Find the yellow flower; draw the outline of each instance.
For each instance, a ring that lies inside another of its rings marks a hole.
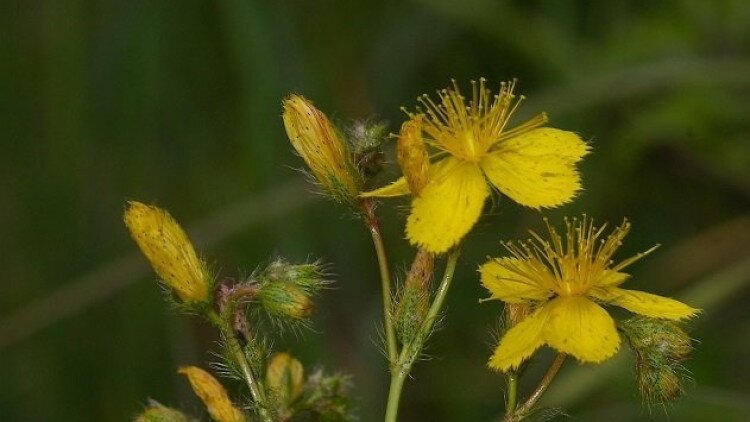
[[[124,221],[136,243],[152,265],[157,274],[177,295],[184,303],[193,303],[208,302],[210,298],[210,278],[205,263],[199,259],[188,237],[179,225],[168,212],[157,207],[134,201],[130,201],[127,205],[124,215]]]
[[[178,373],[186,375],[194,391],[204,403],[212,419],[218,422],[246,422],[247,420],[244,414],[234,406],[223,386],[211,375],[207,372],[195,366],[185,366],[179,368]]]
[[[491,294],[490,299],[498,299],[510,304],[530,304],[534,310],[504,335],[489,362],[491,368],[502,371],[517,367],[540,347],[545,344],[563,353],[572,355],[582,362],[598,363],[613,356],[619,348],[620,340],[613,318],[597,303],[616,305],[640,315],[670,320],[680,320],[694,316],[698,310],[676,300],[640,291],[622,289],[618,287],[630,277],[621,271],[655,249],[638,254],[615,265],[611,258],[630,229],[630,225],[626,220],[606,238],[601,237],[606,226],[595,228],[591,219],[585,216],[581,219],[566,220],[567,233],[564,239],[547,223],[550,236],[549,242],[532,231],[533,241],[503,244],[512,256],[493,259],[480,267],[481,281]]]
[[[571,200],[580,189],[580,177],[574,165],[589,152],[589,147],[575,133],[542,126],[547,122],[546,114],[541,114],[522,124],[511,129],[506,128],[510,118],[520,102],[514,93],[515,82],[501,84],[500,92],[493,96],[482,78],[478,84],[473,83],[472,98],[467,102],[454,81],[454,88],[439,91],[440,102],[436,103],[426,94],[418,99],[424,108],[418,108],[416,113],[407,112],[412,120],[424,119],[425,142],[439,151],[429,173],[429,182],[413,200],[411,213],[407,221],[406,234],[411,243],[425,248],[434,253],[443,253],[459,242],[475,224],[490,193],[490,185],[520,204],[534,208],[559,206]],[[409,184],[402,178],[392,184],[361,195],[383,197],[403,195],[410,192]]]
[[[357,198],[361,182],[349,155],[348,147],[324,113],[319,110],[307,99],[298,95],[291,95],[283,101],[283,119],[286,131],[292,145],[307,165],[315,178],[325,192],[338,202],[347,203],[351,202]]]

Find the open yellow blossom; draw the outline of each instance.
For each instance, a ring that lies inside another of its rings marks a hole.
[[[540,347],[545,344],[563,353],[572,355],[582,362],[598,363],[613,356],[619,348],[620,339],[613,319],[600,304],[616,305],[638,314],[653,318],[680,320],[694,316],[698,310],[676,300],[640,291],[623,289],[619,287],[630,276],[622,272],[626,267],[653,251],[656,247],[615,264],[611,259],[631,227],[626,220],[607,237],[602,236],[606,225],[597,229],[590,218],[584,216],[580,219],[566,220],[567,232],[564,239],[547,223],[551,240],[545,240],[532,231],[533,239],[526,242],[503,244],[512,256],[493,259],[480,267],[481,281],[491,294],[490,299],[498,299],[508,304],[528,304],[534,310],[504,335],[489,362],[491,368],[502,371],[517,367]]]
[[[179,368],[178,373],[186,375],[194,391],[204,403],[212,419],[217,422],[246,422],[247,418],[231,401],[225,389],[212,375],[200,368],[193,366],[185,366]]]
[[[454,81],[454,88],[439,91],[439,104],[426,95],[418,98],[423,108],[418,107],[415,113],[407,112],[411,120],[422,120],[426,143],[439,151],[429,171],[429,182],[414,198],[411,212],[407,220],[406,233],[410,242],[434,253],[445,252],[460,241],[476,223],[492,186],[518,203],[532,208],[555,207],[570,201],[580,189],[580,177],[574,165],[590,151],[588,145],[575,133],[542,126],[547,122],[546,114],[541,114],[514,128],[507,128],[508,122],[521,100],[513,93],[516,82],[502,83],[498,94],[494,96],[486,86],[483,78],[477,83],[473,83],[472,98],[467,102]],[[389,185],[361,196],[387,197],[408,194],[411,186],[402,178]]]
[[[124,221],[136,243],[149,261],[157,274],[176,294],[185,303],[200,303],[209,301],[211,280],[205,264],[197,255],[188,237],[179,225],[168,212],[157,207],[134,201],[130,201],[127,205],[124,215]]]
[[[325,114],[316,108],[312,102],[301,96],[292,94],[283,101],[283,120],[288,137],[293,147],[305,162],[322,189],[336,201],[346,203],[356,199],[359,193],[360,177],[351,161],[347,145]]]

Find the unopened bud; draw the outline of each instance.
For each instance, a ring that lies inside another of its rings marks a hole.
[[[430,288],[434,265],[434,255],[423,249],[419,249],[404,283],[397,297],[394,313],[394,319],[395,327],[402,344],[407,344],[415,339],[427,313],[429,304]]]
[[[645,402],[650,403],[662,403],[674,400],[683,395],[683,384],[686,377],[681,367],[670,365],[654,365],[653,362],[647,362],[647,358],[637,365],[636,379],[641,395]]]
[[[353,122],[346,130],[348,140],[352,150],[352,154],[357,167],[364,176],[369,177],[373,176],[381,170],[384,163],[384,155],[382,149],[382,144],[386,136],[387,125],[383,122],[366,120]]]
[[[308,166],[312,174],[325,192],[338,202],[345,203],[351,203],[356,200],[361,183],[360,178],[351,160],[347,146],[324,113],[317,109],[310,101],[299,95],[291,95],[283,101],[283,118],[286,131],[293,147]]]
[[[190,240],[179,225],[168,212],[157,207],[134,201],[130,201],[127,205],[124,215],[124,221],[130,232],[132,237],[151,264],[157,274],[175,293],[185,304],[210,302],[212,281],[205,264],[197,255]]]
[[[295,320],[303,320],[310,316],[313,310],[313,302],[309,292],[291,283],[280,281],[272,281],[262,286],[258,292],[258,298],[266,311],[273,316]]]
[[[638,316],[626,320],[621,323],[621,327],[632,348],[643,353],[658,353],[668,359],[679,361],[686,359],[693,350],[692,339],[680,326],[673,322],[664,320]]]
[[[224,387],[209,373],[195,366],[179,367],[178,373],[186,375],[194,391],[204,403],[212,419],[217,422],[246,422],[247,418],[231,401]]]
[[[406,180],[413,195],[418,195],[428,182],[429,162],[429,158],[426,146],[422,136],[422,116],[415,116],[414,118],[407,121],[402,125],[397,144],[397,159]]]
[[[176,409],[170,408],[152,400],[142,413],[135,417],[134,422],[188,422],[191,420],[185,415]]]
[[[277,353],[271,360],[268,365],[266,371],[266,384],[277,396],[283,405],[288,406],[299,397],[302,392],[304,381],[304,370],[302,364],[296,359],[286,353]]]
[[[325,279],[327,274],[325,267],[318,262],[299,264],[291,264],[282,258],[278,258],[269,264],[259,277],[264,281],[281,281],[292,284],[314,294],[331,282]]]

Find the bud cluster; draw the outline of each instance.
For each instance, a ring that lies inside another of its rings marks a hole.
[[[680,364],[689,357],[693,349],[692,340],[688,334],[674,322],[639,316],[621,322],[620,327],[636,357],[636,378],[643,400],[648,403],[661,403],[673,400],[680,397],[683,393],[684,383],[690,378],[687,370]]]
[[[297,420],[307,416],[310,420],[341,421],[351,420],[350,408],[346,397],[349,387],[348,379],[340,375],[326,376],[320,370],[305,379],[304,368],[300,362],[287,353],[278,353],[270,361],[266,370],[265,382],[278,420]]]

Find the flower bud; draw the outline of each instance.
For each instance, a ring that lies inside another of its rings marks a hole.
[[[383,122],[365,120],[363,121],[356,121],[347,128],[346,132],[349,143],[352,149],[352,153],[353,159],[361,173],[366,177],[370,177],[380,172],[384,163],[384,155],[382,149],[382,144],[386,137],[387,125]]]
[[[308,292],[315,293],[330,282],[325,279],[326,273],[325,266],[317,262],[301,264],[291,264],[282,258],[278,258],[266,267],[260,276],[263,281],[281,281],[295,285]]]
[[[294,284],[282,281],[272,281],[262,286],[258,292],[258,298],[266,311],[273,316],[294,320],[303,320],[307,318],[311,315],[313,308],[313,304],[310,293]]]
[[[188,417],[178,410],[170,408],[152,400],[142,413],[135,417],[134,422],[189,422]]]
[[[288,406],[298,398],[302,392],[304,381],[304,370],[302,364],[296,359],[286,353],[277,353],[271,360],[266,369],[266,385],[273,391],[284,406]]]
[[[351,161],[347,145],[341,138],[334,127],[324,113],[317,109],[310,101],[299,95],[291,95],[283,101],[283,118],[286,131],[292,145],[307,165],[324,192],[340,203],[351,203],[355,201],[359,192],[361,183],[360,177]]]
[[[693,350],[692,340],[688,334],[675,323],[670,321],[644,317],[640,317],[631,318],[621,323],[621,327],[633,349],[643,353],[656,353],[661,355],[668,359],[676,361],[681,361],[687,358]]]
[[[662,403],[674,400],[683,395],[683,384],[686,377],[682,368],[678,366],[657,364],[648,361],[648,357],[638,356],[639,363],[637,364],[636,379],[641,395],[645,402],[650,403]]]
[[[419,249],[404,283],[397,297],[394,313],[394,324],[402,344],[407,344],[415,339],[427,313],[429,305],[430,288],[429,288],[433,273],[434,263],[434,255],[423,249]]]
[[[407,121],[402,125],[397,144],[397,159],[406,180],[413,195],[418,195],[428,182],[429,158],[425,143],[422,137],[422,120],[421,116],[416,116],[412,119]]]
[[[247,422],[246,416],[231,402],[225,389],[214,377],[207,372],[195,366],[185,366],[179,368],[178,373],[186,375],[194,391],[200,398],[206,406],[211,418],[217,422]]]
[[[130,201],[127,205],[124,215],[124,221],[130,232],[132,237],[151,264],[157,274],[175,293],[184,303],[205,303],[211,299],[211,291],[212,280],[203,261],[199,259],[188,237],[179,225],[168,212],[157,207],[134,201]]]

